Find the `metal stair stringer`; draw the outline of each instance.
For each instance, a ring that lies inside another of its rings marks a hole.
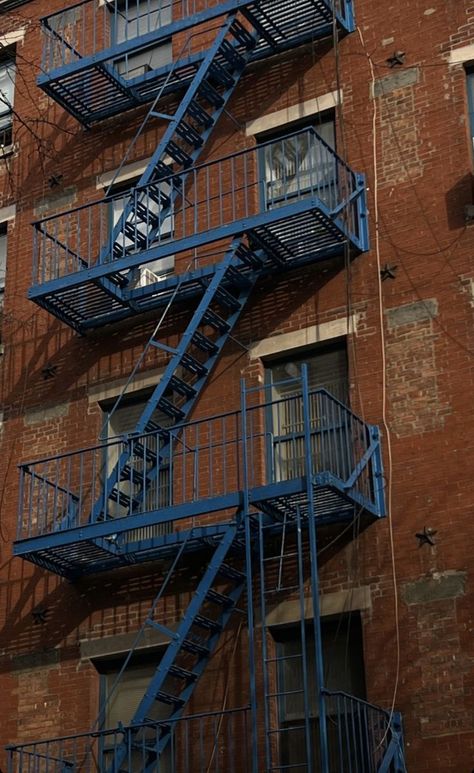
[[[226,18],[187,89],[174,115],[168,116],[156,110],[154,102],[133,142],[144,129],[150,119],[156,118],[168,120],[168,125],[149,162],[127,202],[121,215],[100,255],[99,262],[125,256],[131,251],[148,247],[158,237],[162,223],[172,215],[174,202],[181,194],[187,173],[196,163],[214,127],[225,108],[245,68],[251,53],[258,42],[260,33],[242,24],[236,17],[236,12],[231,12]],[[165,192],[159,182],[165,178],[170,178],[170,190]]]
[[[245,305],[262,271],[268,255],[262,251],[251,250],[240,235],[233,239],[223,259],[210,279],[204,282],[202,297],[161,378],[150,397],[130,437],[130,444],[122,453],[104,484],[104,489],[92,508],[91,522],[107,518],[107,501],[118,502],[127,507],[130,516],[141,509],[147,488],[156,480],[172,452],[171,444],[174,438],[169,427],[163,432],[164,443],[155,455],[149,448],[141,449],[137,435],[146,437],[145,433],[157,433],[162,428],[156,422],[156,411],[163,413],[176,425],[187,420]],[[150,469],[134,483],[133,494],[129,495],[120,488],[123,481],[134,482],[133,457],[137,452],[149,456]],[[161,343],[152,335],[147,344],[162,348]]]
[[[142,758],[140,767],[141,773],[156,770],[156,762],[171,741],[174,721],[182,715],[208,662],[214,651],[221,634],[235,609],[246,583],[246,574],[226,562],[229,554],[243,538],[241,526],[242,515],[240,511],[236,514],[236,519],[228,524],[203,574],[176,632],[167,647],[146,691],[131,720],[131,739],[115,748],[113,760],[106,773],[120,773],[131,749],[135,748]],[[151,738],[147,736],[142,724],[158,721],[153,717],[157,704],[169,707],[169,716],[159,726],[160,730]],[[209,612],[203,613],[203,606],[210,605],[218,610],[209,618]],[[232,587],[222,593],[222,583]],[[173,686],[171,693],[169,685],[170,680]],[[218,583],[219,590],[213,588]],[[133,725],[138,725],[135,732]]]

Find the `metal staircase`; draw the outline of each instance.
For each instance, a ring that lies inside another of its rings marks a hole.
[[[260,251],[252,251],[241,239],[234,239],[211,279],[202,283],[202,297],[164,372],[150,397],[135,427],[134,435],[153,433],[160,429],[155,418],[157,411],[169,419],[171,424],[180,424],[187,420],[220,354],[248,299],[262,269],[264,257]],[[148,490],[169,461],[171,436],[167,424],[167,434],[146,474],[133,470],[133,460],[136,449],[136,442],[121,454],[104,487],[104,491],[95,504],[92,513],[91,521],[102,520],[108,516],[107,501],[118,502],[127,508],[130,514],[142,507]],[[120,488],[123,480],[133,481],[133,493],[127,494]],[[154,333],[146,345],[161,349],[162,345]]]
[[[227,525],[210,558],[180,624],[175,632],[155,623],[151,617],[146,621],[148,625],[166,633],[171,639],[142,699],[132,718],[130,738],[114,749],[113,760],[107,773],[119,773],[133,751],[140,753],[141,771],[156,769],[157,762],[170,744],[176,721],[184,712],[193,694],[198,681],[214,651],[221,634],[235,609],[246,583],[246,575],[228,562],[230,555],[238,549],[244,550],[241,527],[242,516],[239,512],[235,520]],[[166,720],[160,724],[159,733],[147,734],[147,723],[156,722],[156,714],[163,720],[163,707],[167,716]],[[165,586],[169,581],[169,574],[164,581]],[[173,562],[170,572],[176,567]]]
[[[144,132],[152,119],[166,119],[169,123],[136,187],[139,193],[130,197],[99,259],[100,263],[119,258],[139,249],[146,249],[153,241],[164,221],[173,215],[173,206],[177,198],[182,195],[186,174],[173,177],[195,165],[214,127],[225,108],[244,70],[250,53],[257,44],[259,34],[254,30],[244,26],[237,18],[235,13],[231,13],[226,18],[182,99],[175,114],[171,117],[156,110],[156,99],[139,129],[140,134]],[[173,176],[168,195],[163,190],[163,186],[151,184],[169,176],[172,170]],[[119,284],[124,283],[120,275],[117,279]],[[111,244],[113,256],[108,255]]]

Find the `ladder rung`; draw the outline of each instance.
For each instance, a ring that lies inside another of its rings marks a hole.
[[[168,705],[183,705],[185,701],[181,698],[179,696],[175,696],[160,690],[155,694],[155,700],[159,701]]]
[[[257,40],[255,36],[250,33],[238,20],[234,20],[234,21],[230,29],[231,33],[234,37],[237,40],[248,49],[250,50],[256,46]]]
[[[241,305],[237,298],[236,298],[228,292],[223,287],[219,287],[216,291],[215,296],[217,301],[221,304],[232,310],[238,310]]]
[[[184,639],[181,646],[185,650],[193,654],[199,655],[201,657],[208,657],[210,654],[209,648],[202,644],[192,639]]]
[[[213,125],[214,121],[213,119],[207,112],[196,100],[192,100],[187,108],[187,112],[195,122],[204,127],[209,128]]]
[[[220,631],[222,628],[222,624],[217,621],[213,620],[202,615],[199,614],[195,616],[193,623],[198,626],[207,630],[212,631]]]
[[[198,675],[194,672],[176,665],[172,665],[169,669],[168,674],[172,676],[191,682],[197,679]]]
[[[208,370],[204,364],[200,362],[191,355],[186,352],[181,359],[181,364],[189,371],[198,375],[199,376],[203,376],[207,374]]]
[[[239,69],[245,67],[245,59],[237,50],[228,40],[224,40],[220,48],[220,52],[228,63],[235,69]]]
[[[163,396],[159,399],[158,405],[159,409],[165,413],[172,418],[180,421],[185,415],[183,411],[169,400]]]
[[[170,141],[166,147],[166,152],[179,164],[184,167],[189,167],[192,163],[192,158],[181,148],[173,141]]]
[[[204,80],[199,87],[199,91],[200,95],[204,97],[210,104],[217,108],[221,107],[224,103],[224,99],[208,81]]]
[[[203,334],[197,331],[193,335],[192,342],[199,348],[203,351],[208,353],[213,354],[217,352],[219,348],[213,341]]]
[[[223,575],[236,582],[241,582],[245,580],[245,574],[239,570],[228,564],[222,563],[219,569],[219,574]]]
[[[169,386],[171,390],[187,398],[191,398],[196,395],[196,391],[192,385],[186,382],[178,377],[174,375],[169,379]]]
[[[209,325],[219,332],[224,333],[228,331],[230,326],[226,321],[215,312],[210,309],[207,309],[203,316],[203,322]]]
[[[226,606],[224,607],[232,606],[234,602],[230,597],[217,591],[211,588],[206,594],[206,598],[210,601],[221,606]]]
[[[203,139],[197,130],[195,129],[189,124],[183,120],[177,125],[176,130],[176,134],[189,144],[195,147],[195,148],[199,148],[203,143]]]
[[[208,70],[208,77],[210,77],[219,84],[221,84],[227,88],[233,85],[235,79],[227,71],[227,70],[216,61],[214,61]]]

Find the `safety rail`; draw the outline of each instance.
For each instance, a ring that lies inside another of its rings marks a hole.
[[[49,14],[41,19],[43,37],[42,58],[42,75],[53,74],[57,70],[90,57],[97,61],[100,54],[106,59],[123,58],[124,64],[117,73],[126,78],[136,76],[135,68],[129,66],[126,57],[151,44],[169,40],[172,35],[233,10],[252,8],[256,0],[83,0],[59,11]],[[318,5],[325,9],[325,17],[329,20],[334,12],[340,25],[349,30],[352,24],[352,10],[350,0],[320,0]],[[264,0],[260,3],[267,15],[282,4],[276,0]],[[143,75],[152,68],[148,65],[143,70]],[[313,16],[317,13],[313,5]]]
[[[44,218],[34,223],[33,288],[61,280],[76,274],[100,276],[115,275],[118,283],[128,283],[125,275],[118,279],[117,274],[154,260],[153,272],[161,273],[155,262],[176,254],[176,272],[184,271],[190,257],[179,258],[179,253],[230,237],[234,233],[269,228],[291,264],[324,248],[326,255],[334,245],[348,239],[361,251],[367,248],[365,225],[365,186],[363,176],[355,173],[313,129],[307,129],[209,162],[131,190],[129,197],[123,193]],[[315,220],[312,227],[306,219],[304,229],[298,227],[298,219],[316,210],[328,221],[327,230]],[[118,238],[115,224],[124,211],[126,220]],[[294,228],[278,228],[278,224],[291,218]]]
[[[397,712],[389,712],[377,706],[343,692],[324,690],[327,717],[328,745],[331,771],[363,771],[363,773],[404,773],[405,769],[401,720]]]
[[[172,726],[171,741],[161,759],[155,763],[154,770],[169,773],[250,773],[250,725],[249,708],[240,708],[191,715],[179,719],[144,723],[143,725],[127,726],[7,746],[9,773],[65,773],[69,771],[80,771],[84,773],[96,773],[113,769],[115,750],[125,745],[127,753],[122,768],[131,771],[145,770],[149,755],[148,747]]]
[[[57,455],[20,465],[20,495],[17,540],[28,540],[81,527],[83,538],[88,539],[87,527],[100,526],[99,532],[117,533],[133,529],[137,516],[152,512],[154,524],[187,518],[193,505],[193,515],[239,506],[241,490],[248,488],[255,501],[295,495],[304,491],[305,464],[308,452],[315,485],[333,487],[347,504],[353,502],[375,516],[384,516],[379,432],[377,428],[367,424],[324,389],[309,390],[310,440],[305,432],[301,393],[276,400],[268,400],[244,409],[143,434],[125,436],[81,450]],[[104,485],[112,469],[118,483],[113,490]],[[160,448],[167,448],[165,456],[160,455]]]

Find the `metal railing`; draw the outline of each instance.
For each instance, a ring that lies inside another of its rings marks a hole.
[[[240,227],[251,228],[253,217],[266,213],[273,219],[283,220],[291,214],[290,206],[303,202],[317,199],[333,218],[339,216],[348,237],[359,238],[360,198],[364,191],[364,183],[313,129],[308,129],[195,167],[179,174],[174,174],[145,186],[132,189],[128,199],[123,193],[44,218],[34,223],[33,285],[39,285],[105,264],[113,271],[113,264],[121,261],[119,268],[140,264],[140,255],[147,251],[153,251],[148,260],[165,257],[194,246],[193,237],[203,236],[203,244],[230,236],[229,226],[240,221]],[[121,216],[122,230],[118,238],[115,224]],[[318,235],[317,230],[314,236],[316,250]]]
[[[114,519],[114,529],[119,518],[170,508],[169,519],[180,517],[177,506],[223,498],[222,507],[226,506],[225,497],[235,494],[247,486],[252,490],[271,485],[277,495],[279,484],[304,476],[304,462],[307,446],[302,424],[302,395],[294,395],[283,399],[264,402],[246,409],[244,418],[240,410],[144,434],[121,437],[82,450],[64,453],[20,465],[20,495],[17,540],[22,540],[90,524],[94,519]],[[381,481],[379,477],[380,447],[377,429],[365,423],[322,388],[309,391],[311,432],[310,450],[313,475],[329,473],[341,490],[364,503],[375,513],[381,508]],[[111,487],[104,485],[112,471],[117,482],[111,497]],[[248,469],[245,475],[243,461],[244,442]],[[166,455],[160,454],[159,448],[166,448]],[[93,519],[93,511],[101,513]]]
[[[113,768],[115,750],[125,745],[126,755],[120,769],[130,771],[149,770],[149,748],[160,739],[162,733],[172,728],[170,743],[162,756],[153,763],[153,773],[232,773],[250,773],[250,738],[249,711],[246,707],[224,711],[197,714],[175,720],[167,720],[88,733],[78,734],[8,746],[8,773],[100,773]]]
[[[47,74],[85,58],[107,52],[111,59],[118,59],[122,50],[122,56],[138,50],[150,43],[169,38],[177,23],[182,22],[177,28],[181,30],[193,26],[196,22],[193,17],[215,8],[216,13],[207,16],[219,15],[219,6],[223,6],[221,14],[228,10],[228,3],[224,6],[222,0],[84,0],[41,18],[43,36],[42,57],[42,71]],[[331,14],[334,6],[336,12],[344,22],[351,18],[350,0],[323,0]],[[243,0],[235,6],[251,5],[251,0]],[[271,11],[272,1],[268,0],[264,5]]]
[[[383,769],[387,773],[398,773],[405,770],[403,751],[401,723],[398,713],[391,713],[372,704],[343,692],[325,691],[329,751],[331,771],[353,771],[359,773],[377,773]]]

